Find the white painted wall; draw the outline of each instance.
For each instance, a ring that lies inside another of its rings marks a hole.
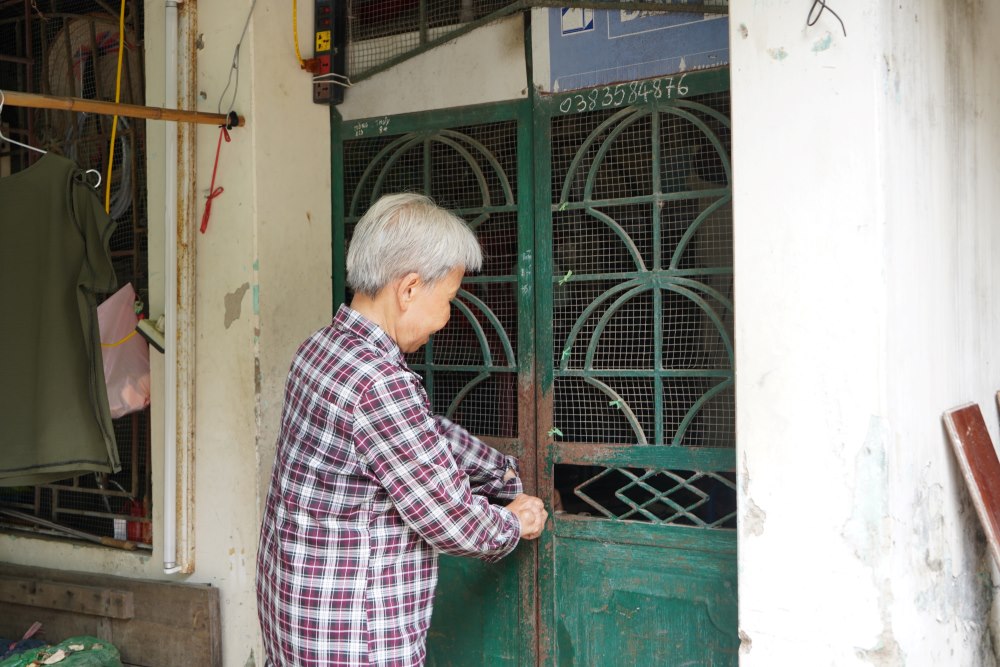
[[[1000,71],[1000,7],[986,3],[927,0],[920,2],[830,3],[845,21],[848,37],[829,13],[810,29],[805,26],[807,5],[789,0],[731,3],[735,173],[738,452],[741,477],[739,570],[742,665],[994,665],[989,629],[990,568],[979,527],[941,425],[942,411],[969,401],[979,401],[996,440],[1000,370],[992,357],[1000,346],[1000,275],[993,268],[1000,260],[995,224],[1000,135],[996,81]]]
[[[247,117],[247,127],[232,131],[232,143],[223,143],[216,185],[225,186],[225,193],[214,202],[208,233],[198,237],[197,261],[196,496],[196,571],[188,580],[217,585],[222,593],[223,653],[226,665],[244,665],[251,653],[260,658],[254,586],[256,543],[259,529],[261,496],[270,474],[284,378],[294,350],[307,335],[330,320],[331,306],[329,108],[311,103],[311,77],[299,69],[294,55],[290,5],[280,0],[258,0],[241,53],[236,110]],[[199,3],[197,22],[204,46],[197,54],[200,109],[215,112],[230,75],[230,65],[251,1],[239,3]],[[198,133],[198,195],[208,194],[219,129],[205,125]],[[299,2],[299,22],[304,56],[311,55],[311,4]],[[221,109],[227,109],[231,87]]]

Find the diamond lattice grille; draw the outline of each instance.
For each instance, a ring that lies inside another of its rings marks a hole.
[[[639,470],[623,468],[605,468],[574,488],[575,495],[604,517],[621,520],[632,520],[663,524],[675,524],[709,528],[730,527],[735,524],[735,484],[731,476],[725,473],[669,470]]]

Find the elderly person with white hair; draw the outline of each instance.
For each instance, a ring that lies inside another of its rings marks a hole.
[[[331,324],[312,335],[298,350],[288,376],[274,469],[266,502],[258,554],[257,597],[267,665],[422,665],[436,582],[438,552],[493,561],[510,553],[521,539],[537,538],[547,517],[540,499],[523,494],[515,460],[489,447],[449,420],[432,414],[421,380],[405,363],[404,354],[415,351],[447,323],[465,271],[478,271],[482,262],[480,246],[464,222],[419,194],[398,194],[381,197],[358,222],[347,257],[347,279],[355,294],[350,306],[341,306]],[[510,502],[506,507],[488,502],[487,496]]]

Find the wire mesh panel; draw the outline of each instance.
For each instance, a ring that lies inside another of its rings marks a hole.
[[[399,192],[423,192],[467,221],[483,247],[484,265],[479,275],[466,277],[453,304],[451,322],[420,350],[407,356],[409,365],[423,377],[434,411],[452,418],[477,435],[508,439],[521,437],[518,390],[520,313],[525,306],[519,286],[519,235],[517,123],[514,119],[394,134],[379,134],[345,140],[343,148],[344,162],[345,234],[348,244],[355,224],[370,204],[384,194]],[[365,134],[369,124],[363,121],[356,126],[359,134]]]
[[[358,79],[382,65],[399,59],[424,48],[432,41],[453,31],[455,26],[472,22],[518,4],[509,0],[351,0],[348,5],[349,27],[348,72],[352,79]]]
[[[144,100],[143,2],[126,1],[124,36],[120,33],[117,7],[97,0],[26,0],[0,3],[0,89],[113,101],[118,88],[121,103],[143,104]],[[97,193],[118,225],[108,244],[119,287],[131,282],[144,308],[148,300],[148,225],[145,159],[145,121],[118,118],[109,191],[107,185],[113,117],[60,110],[7,107],[2,116],[4,134],[24,143],[68,157],[84,169],[95,169],[104,180]],[[87,475],[37,487],[0,487],[0,504],[31,515],[47,523],[3,519],[4,525],[61,535],[59,525],[98,537],[119,537],[150,544],[151,480],[149,409],[115,419],[113,423],[122,469],[119,473]],[[0,177],[23,170],[35,162],[41,153],[0,142]],[[121,75],[117,72],[121,50]]]
[[[728,0],[587,0],[563,4],[555,0],[348,0],[348,73],[351,80],[358,81],[424,51],[437,47],[474,28],[535,6],[549,6],[572,5],[578,8],[594,8],[638,12],[693,12],[724,13],[728,11]]]
[[[731,213],[729,94],[716,73],[631,83],[548,99],[550,159],[549,205],[551,348],[547,355],[552,366],[551,424],[559,464],[552,480],[563,499],[563,510],[619,520],[682,524],[704,528],[732,528],[735,515],[733,475],[692,465],[691,469],[633,471],[620,465],[572,465],[571,457],[559,459],[559,443],[586,443],[594,453],[604,447],[674,446],[682,451],[733,449],[736,423],[733,391],[732,214]]]

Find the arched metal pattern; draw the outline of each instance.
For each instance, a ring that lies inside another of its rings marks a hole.
[[[405,191],[426,193],[464,219],[476,233],[485,252],[485,268],[479,275],[467,277],[453,307],[451,322],[421,350],[408,357],[409,366],[422,375],[435,412],[454,418],[477,435],[510,438],[520,437],[517,373],[519,369],[518,338],[520,295],[518,288],[519,237],[517,187],[517,123],[513,121],[453,126],[408,124],[405,116],[359,122],[356,129],[357,138],[344,140],[345,239],[348,243],[354,225],[371,203],[385,194]]]
[[[735,527],[735,479],[731,462],[735,439],[730,123],[726,88],[710,82],[703,93],[694,86],[650,89],[651,94],[601,108],[600,99],[621,100],[623,96],[600,91],[560,97],[547,104],[551,151],[547,246],[549,295],[541,294],[541,320],[552,348],[540,351],[552,367],[550,398],[539,414],[551,419],[544,432],[552,440],[553,461],[564,463],[554,474],[569,510],[610,519],[713,528]],[[651,458],[634,448],[669,448]],[[600,463],[609,446],[616,450],[605,466]]]
[[[621,443],[620,431],[606,429],[607,422],[628,421],[635,443],[694,446],[733,441],[732,251],[730,173],[727,118],[706,102],[686,101],[681,104],[654,104],[575,116],[575,124],[589,124],[587,137],[562,166],[554,155],[552,219],[554,361],[557,410],[553,422],[565,438],[579,441]],[[606,411],[574,410],[571,396],[562,402],[560,386],[575,387],[570,378],[604,379],[638,388],[651,398],[655,407],[642,421],[630,416],[626,399],[610,398]],[[672,420],[665,407],[668,402],[680,418]]]

